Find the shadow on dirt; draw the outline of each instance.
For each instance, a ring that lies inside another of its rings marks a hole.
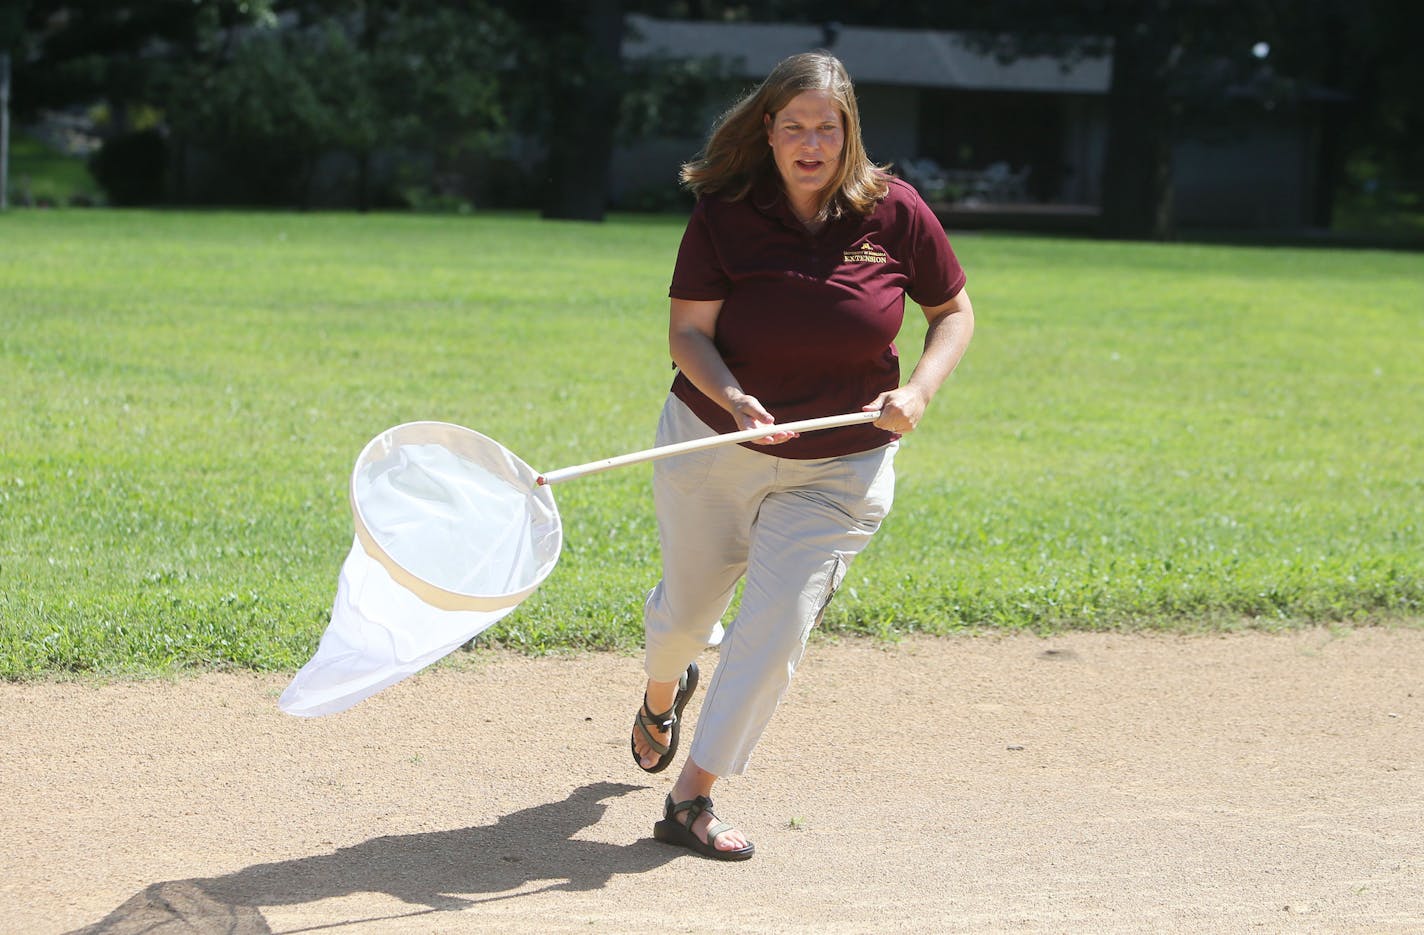
[[[307,903],[361,892],[384,893],[421,909],[384,918],[401,918],[465,909],[484,903],[550,890],[582,891],[603,888],[614,875],[646,872],[678,856],[675,851],[644,840],[626,846],[574,839],[574,834],[597,823],[608,807],[603,800],[641,790],[642,786],[602,782],[575,789],[565,800],[514,812],[491,825],[457,830],[380,837],[329,854],[255,865],[225,876],[162,882],[147,887],[96,923],[70,935],[273,935],[259,907]],[[378,920],[337,920],[316,929]],[[538,881],[550,881],[538,890],[513,892]]]

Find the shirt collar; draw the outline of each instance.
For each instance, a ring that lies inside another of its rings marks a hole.
[[[783,188],[773,173],[764,176],[753,185],[748,197],[753,207],[767,217],[779,220],[792,229],[804,233],[805,229],[795,215]]]

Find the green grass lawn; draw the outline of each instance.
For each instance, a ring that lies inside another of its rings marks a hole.
[[[544,471],[648,446],[671,374],[665,345],[666,289],[682,221],[626,216],[602,225],[551,223],[524,216],[413,216],[13,211],[0,220],[0,676],[69,672],[151,672],[210,665],[290,670],[307,660],[324,626],[352,531],[345,490],[353,460],[373,434],[402,421],[439,418],[481,430]],[[1235,627],[1418,618],[1424,605],[1424,262],[1418,254],[1137,244],[962,234],[953,240],[969,271],[980,327],[967,359],[900,453],[897,508],[830,610],[827,629],[882,634],[974,628]],[[567,540],[559,566],[537,594],[480,639],[536,650],[637,645],[642,595],[659,574],[648,465],[566,482],[556,489]],[[902,340],[907,373],[924,330],[915,320]]]

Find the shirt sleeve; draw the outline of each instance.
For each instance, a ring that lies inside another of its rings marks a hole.
[[[686,228],[680,245],[669,292],[670,298],[694,301],[712,301],[725,299],[730,291],[730,282],[716,249],[712,227],[708,214],[706,199],[698,201]]]
[[[922,307],[931,308],[942,305],[954,298],[966,285],[967,275],[957,259],[941,222],[916,191],[911,190],[914,218],[912,226],[912,281],[906,291],[910,298]]]

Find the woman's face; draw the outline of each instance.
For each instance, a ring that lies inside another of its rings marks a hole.
[[[814,203],[817,195],[825,189],[836,175],[844,143],[844,123],[840,109],[830,91],[814,90],[800,93],[778,112],[764,118],[775,163],[788,193],[795,204],[802,206]]]

